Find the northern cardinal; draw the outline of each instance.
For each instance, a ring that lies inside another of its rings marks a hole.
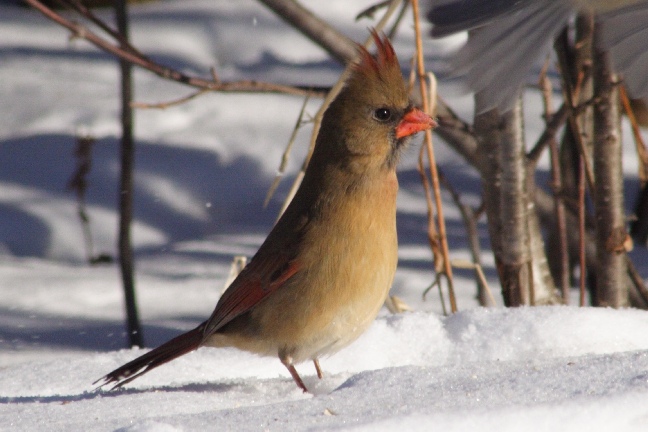
[[[252,259],[221,297],[209,319],[193,329],[111,372],[99,380],[101,386],[115,382],[114,388],[120,387],[156,367],[203,346],[234,347],[261,355],[278,356],[300,389],[308,391],[293,364],[313,360],[320,379],[319,357],[336,352],[358,338],[374,320],[389,291],[397,264],[396,202],[398,183],[395,169],[402,149],[413,134],[436,126],[435,121],[409,101],[397,57],[389,40],[372,31],[377,50],[375,57],[359,46],[359,58],[343,88],[324,114],[312,157],[302,183],[293,200]]]
[[[602,47],[610,52],[616,71],[621,73],[630,94],[636,98],[648,98],[648,82],[646,71],[648,61],[648,0],[428,0],[431,7],[427,17],[433,25],[432,36],[441,37],[464,30],[478,29],[452,60],[453,73],[464,77],[471,90],[479,93],[476,110],[480,113],[495,107],[505,112],[512,107],[520,88],[532,67],[548,53],[552,43],[558,34],[578,11],[592,11],[597,13],[602,26]]]

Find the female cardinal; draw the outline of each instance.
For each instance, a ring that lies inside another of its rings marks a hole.
[[[435,126],[435,121],[410,103],[396,55],[390,42],[372,31],[378,54],[374,57],[359,46],[359,60],[342,90],[324,114],[313,155],[302,183],[293,200],[250,262],[221,297],[210,318],[195,328],[111,372],[101,379],[101,386],[112,383],[120,387],[156,367],[202,346],[221,347],[231,346],[261,355],[278,356],[300,388],[307,391],[293,364],[313,359],[319,378],[322,374],[317,360],[320,356],[333,353],[355,340],[373,321],[387,296],[397,265],[396,203],[398,184],[395,170],[400,151],[412,135]]]

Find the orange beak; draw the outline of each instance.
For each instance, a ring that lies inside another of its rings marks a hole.
[[[412,135],[418,132],[430,129],[438,126],[438,123],[425,113],[417,108],[412,108],[409,112],[408,111],[396,127],[396,138],[398,139]]]

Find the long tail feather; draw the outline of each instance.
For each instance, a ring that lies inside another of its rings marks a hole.
[[[93,383],[93,385],[100,383],[98,388],[115,383],[111,390],[118,388],[128,383],[151,370],[159,366],[196,349],[201,345],[203,338],[203,333],[205,322],[198,327],[175,338],[169,341],[157,348],[127,363],[111,372]]]

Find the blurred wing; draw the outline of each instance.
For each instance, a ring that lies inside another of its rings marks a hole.
[[[534,0],[468,0],[458,1],[454,0],[448,1],[438,0],[432,2],[434,6],[428,14],[428,20],[434,25],[432,32],[432,37],[443,37],[458,32],[472,29],[487,24],[499,16],[517,11],[533,1]]]
[[[299,271],[299,264],[292,254],[281,253],[273,254],[264,253],[261,257],[258,253],[226,290],[220,299],[212,315],[207,322],[203,333],[205,337],[214,333],[235,318],[251,309],[265,298],[279,289],[292,277]]]
[[[552,42],[574,12],[572,2],[561,0],[522,0],[518,2],[510,0],[492,1],[498,5],[492,10],[502,12],[497,17],[495,13],[489,13],[493,19],[473,31],[464,47],[454,56],[451,62],[454,76],[463,78],[471,90],[478,93],[476,111],[480,113],[496,107],[504,112],[511,108],[521,87],[534,64],[547,53]],[[485,9],[488,2],[474,0],[465,2],[469,5],[480,5]]]
[[[644,1],[638,4],[613,11],[602,15],[603,23],[603,43],[605,48],[609,50],[616,70],[622,73],[629,92],[634,97],[648,97],[648,2]]]

